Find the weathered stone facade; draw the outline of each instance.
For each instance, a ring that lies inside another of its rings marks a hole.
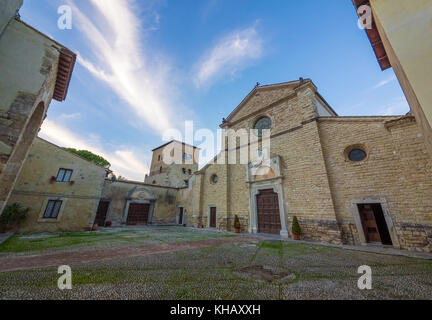
[[[179,188],[150,185],[143,183],[128,181],[112,181],[106,180],[104,186],[101,198],[110,202],[106,220],[111,221],[113,226],[121,226],[126,225],[129,205],[135,203],[149,204],[150,208],[148,224],[176,224],[176,199]]]
[[[96,210],[100,199],[106,173],[106,169],[96,165],[40,138],[36,138],[27,157],[7,205],[18,203],[24,207],[30,208],[29,215],[16,231],[23,232],[50,232],[67,231],[88,230],[92,225],[95,218]],[[44,215],[49,201],[62,201],[57,218],[46,218]],[[60,169],[72,170],[70,181],[62,182],[57,181],[51,177],[57,178]]]
[[[15,17],[15,13],[21,5],[22,1],[11,0],[1,8],[0,17],[0,65],[1,69],[0,78],[0,214],[6,203],[32,143],[41,125],[53,96],[58,100],[64,100],[75,60],[75,55],[58,43],[42,34]],[[64,64],[59,68],[59,62],[62,56],[67,56]]]
[[[174,140],[153,150],[152,161],[149,174],[145,178],[145,183],[162,186],[177,187],[184,187],[188,185],[188,181],[194,172],[198,170],[199,154],[199,149],[193,146]]]
[[[286,236],[284,227],[290,235],[292,217],[297,216],[301,226],[303,239],[340,244],[366,244],[364,231],[359,221],[358,205],[364,203],[381,204],[394,247],[398,248],[431,251],[432,187],[431,159],[426,150],[421,132],[413,116],[338,117],[318,93],[316,88],[310,80],[301,80],[296,82],[255,88],[220,127],[237,130],[244,128],[251,129],[259,118],[265,116],[272,120],[270,158],[280,160],[280,172],[271,177],[249,179],[247,166],[243,164],[209,164],[199,171],[191,181],[191,187],[181,191],[189,217],[188,224],[199,227],[209,227],[211,206],[217,209],[217,229],[233,230],[234,215],[239,216],[243,232],[257,232],[255,199],[257,191],[272,188],[278,195],[281,209],[281,235]],[[365,150],[368,158],[359,162],[350,161],[346,152],[356,146]],[[217,185],[210,182],[213,175],[218,175]],[[219,156],[228,156],[222,152]]]
[[[257,233],[261,228],[259,197],[265,192],[276,200],[270,203],[274,216],[281,218],[276,231],[283,237],[291,237],[291,226],[294,215],[298,218],[302,231],[302,239],[337,244],[368,245],[371,241],[367,233],[373,232],[364,224],[364,207],[376,207],[381,210],[382,220],[379,225],[388,231],[388,239],[381,242],[391,242],[392,247],[430,252],[432,247],[432,160],[425,147],[421,131],[412,115],[401,116],[339,117],[319,94],[311,80],[302,80],[255,88],[224,122],[221,127],[235,130],[252,128],[257,121],[264,116],[271,119],[270,146],[258,140],[258,148],[268,153],[268,163],[260,162],[258,154],[252,153],[248,163],[239,163],[242,147],[251,148],[255,143],[234,147],[227,143],[214,161],[188,177],[188,187],[169,186],[129,181],[112,181],[100,177],[101,192],[93,199],[109,202],[106,217],[115,227],[127,224],[130,205],[148,205],[148,224],[184,224],[201,228],[212,228],[233,231],[235,215],[240,218],[241,232]],[[93,215],[82,215],[83,226],[92,225],[96,213],[94,204]],[[356,161],[350,158],[351,151],[356,149],[364,151],[364,157]],[[152,168],[158,168],[163,160],[155,151]],[[19,187],[30,192],[33,187],[24,183]],[[26,195],[17,188],[15,200]],[[234,153],[238,161],[232,164],[228,161]],[[26,181],[25,173],[18,181]]]

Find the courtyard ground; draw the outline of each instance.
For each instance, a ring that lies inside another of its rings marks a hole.
[[[149,228],[115,229],[84,233],[16,235],[0,245],[0,299],[375,299],[432,299],[432,260],[380,254],[305,243],[297,243],[246,236],[237,237],[227,233],[172,227],[153,227]],[[73,289],[61,291],[57,287],[57,266],[68,263],[68,259],[72,268]],[[359,290],[356,284],[360,275],[356,271],[361,264],[372,267],[372,290]]]

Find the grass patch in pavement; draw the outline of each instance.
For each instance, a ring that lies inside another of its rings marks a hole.
[[[92,249],[108,247],[132,246],[136,245],[155,244],[167,242],[188,241],[195,241],[219,238],[226,238],[237,237],[234,235],[219,233],[213,233],[197,232],[185,229],[177,229],[159,228],[156,227],[152,228],[135,229],[127,230],[105,229],[96,231],[80,232],[49,233],[29,234],[16,234],[0,245],[0,253],[19,253],[34,252],[54,249]]]
[[[378,298],[392,299],[404,297],[417,298],[428,298],[432,289],[431,275],[432,269],[432,261],[373,254],[298,243],[287,243],[279,241],[266,241],[258,244],[238,243],[217,247],[105,261],[99,261],[72,267],[73,290],[67,293],[74,298],[114,298],[203,299],[225,299],[342,298]],[[64,293],[56,289],[58,276],[56,267],[47,269],[0,273],[0,298],[63,298]],[[363,264],[370,264],[373,270],[373,290],[369,292],[360,292],[357,287],[357,267]]]

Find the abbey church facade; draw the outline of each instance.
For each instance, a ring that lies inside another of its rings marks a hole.
[[[254,88],[221,124],[221,128],[237,132],[245,129],[270,130],[269,147],[264,148],[264,142],[258,138],[258,150],[267,154],[268,162],[262,163],[253,158],[246,163],[240,163],[241,142],[233,147],[227,143],[217,158],[226,161],[210,163],[198,170],[198,148],[176,141],[170,142],[153,150],[151,170],[144,182],[114,180],[107,176],[106,168],[99,167],[41,139],[34,143],[8,203],[20,203],[31,208],[29,219],[18,231],[24,232],[89,230],[95,223],[104,227],[108,221],[110,226],[165,224],[234,231],[234,218],[239,217],[242,233],[275,234],[287,239],[291,237],[291,225],[293,217],[298,218],[302,230],[301,239],[338,244],[381,245],[428,252],[432,252],[432,160],[425,147],[424,138],[413,116],[368,116],[350,117],[338,116],[319,93],[312,80],[301,80]],[[165,164],[164,157],[176,149],[185,163],[180,164]],[[230,153],[236,155],[236,162],[227,161]]]
[[[264,175],[253,174],[254,164],[210,164],[195,173],[191,179],[189,188],[181,190],[177,205],[183,205],[188,217],[188,226],[232,230],[235,214],[241,219],[242,232],[278,234],[289,238],[292,219],[295,215],[300,221],[303,239],[339,244],[377,244],[409,249],[432,251],[432,160],[426,150],[423,137],[413,116],[377,116],[341,117],[336,114],[320,95],[312,80],[302,80],[255,88],[228,117],[220,127],[227,129],[252,129],[260,122],[271,126],[270,168]]]

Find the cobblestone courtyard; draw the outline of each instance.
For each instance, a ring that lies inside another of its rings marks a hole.
[[[7,299],[375,299],[432,299],[432,260],[420,259],[349,250],[314,244],[288,242],[243,236],[237,237],[230,234],[178,228],[145,228],[135,229],[63,235],[45,235],[15,236],[0,245],[0,299]],[[57,266],[69,262],[72,268],[73,289],[61,291],[57,287]],[[362,264],[372,267],[372,290],[359,290],[357,286],[357,270]],[[77,240],[72,245],[69,237]],[[58,238],[64,238],[62,243]]]

